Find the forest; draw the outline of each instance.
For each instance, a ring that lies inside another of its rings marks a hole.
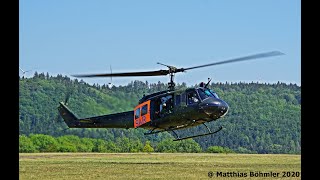
[[[208,124],[209,128],[214,129],[220,125],[224,127],[222,131],[210,136],[199,137],[178,142],[172,142],[173,136],[167,132],[145,136],[146,129],[96,129],[92,128],[84,129],[69,129],[58,114],[57,108],[60,101],[64,101],[66,95],[71,94],[67,105],[80,117],[88,117],[132,110],[138,104],[138,100],[145,95],[167,89],[167,83],[160,82],[152,83],[135,80],[124,86],[114,86],[110,88],[106,85],[95,84],[91,85],[82,80],[74,80],[62,75],[52,76],[47,73],[41,73],[35,72],[33,76],[29,78],[19,77],[19,152],[89,152],[193,152],[214,152],[218,151],[225,152],[269,154],[273,153],[296,154],[301,154],[301,87],[295,84],[288,84],[280,82],[272,84],[254,82],[248,83],[219,83],[212,82],[208,87],[218,94],[220,98],[227,102],[230,107],[228,114],[219,120]],[[198,134],[206,131],[203,126],[192,127],[178,132],[181,136]],[[187,88],[186,83],[177,83],[176,89]]]

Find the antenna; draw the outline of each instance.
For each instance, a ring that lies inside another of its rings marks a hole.
[[[111,85],[112,83],[112,68],[110,64],[111,77]]]
[[[111,82],[108,83],[108,87],[111,89],[113,85],[112,82],[112,69],[110,64],[110,70],[111,74],[110,79],[111,77]]]
[[[213,78],[208,78],[208,82],[206,83],[205,88],[207,88],[207,87],[211,81],[212,79]]]

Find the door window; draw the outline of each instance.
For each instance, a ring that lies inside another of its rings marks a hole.
[[[135,119],[139,118],[140,116],[140,108],[138,108],[137,110],[136,108],[135,115]]]
[[[179,95],[174,96],[176,97],[175,101],[176,100],[175,102],[177,102],[174,104],[179,105],[180,105],[181,101],[181,96]]]
[[[145,105],[141,108],[141,116],[142,116],[148,113],[148,105],[147,104]]]

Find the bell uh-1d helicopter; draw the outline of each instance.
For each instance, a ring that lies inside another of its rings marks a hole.
[[[213,131],[210,130],[205,123],[217,120],[227,114],[229,107],[227,103],[218,97],[216,93],[207,87],[209,84],[211,79],[209,79],[207,83],[200,83],[200,86],[196,88],[188,88],[185,90],[175,90],[175,84],[173,81],[175,73],[184,72],[188,70],[210,66],[249,60],[274,56],[282,55],[284,54],[278,51],[273,51],[223,61],[197,66],[186,68],[178,68],[171,66],[158,63],[167,67],[167,70],[150,71],[140,72],[132,72],[105,74],[97,74],[75,75],[73,77],[117,77],[140,76],[161,76],[170,75],[170,81],[168,84],[168,90],[154,93],[142,97],[133,111],[124,112],[112,114],[79,119],[66,105],[64,102],[60,102],[60,106],[58,108],[60,114],[69,128],[144,128],[150,130],[144,134],[146,135],[155,134],[160,132],[169,131],[173,132],[176,137],[175,141],[180,140],[213,134],[221,130],[221,125],[217,130]],[[199,125],[204,125],[208,132],[203,134],[185,137],[179,137],[175,130],[179,130],[185,128],[190,128]]]

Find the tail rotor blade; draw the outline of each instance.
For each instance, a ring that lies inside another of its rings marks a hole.
[[[64,103],[65,104],[67,104],[69,100],[71,93],[72,92],[68,93],[67,93]]]

